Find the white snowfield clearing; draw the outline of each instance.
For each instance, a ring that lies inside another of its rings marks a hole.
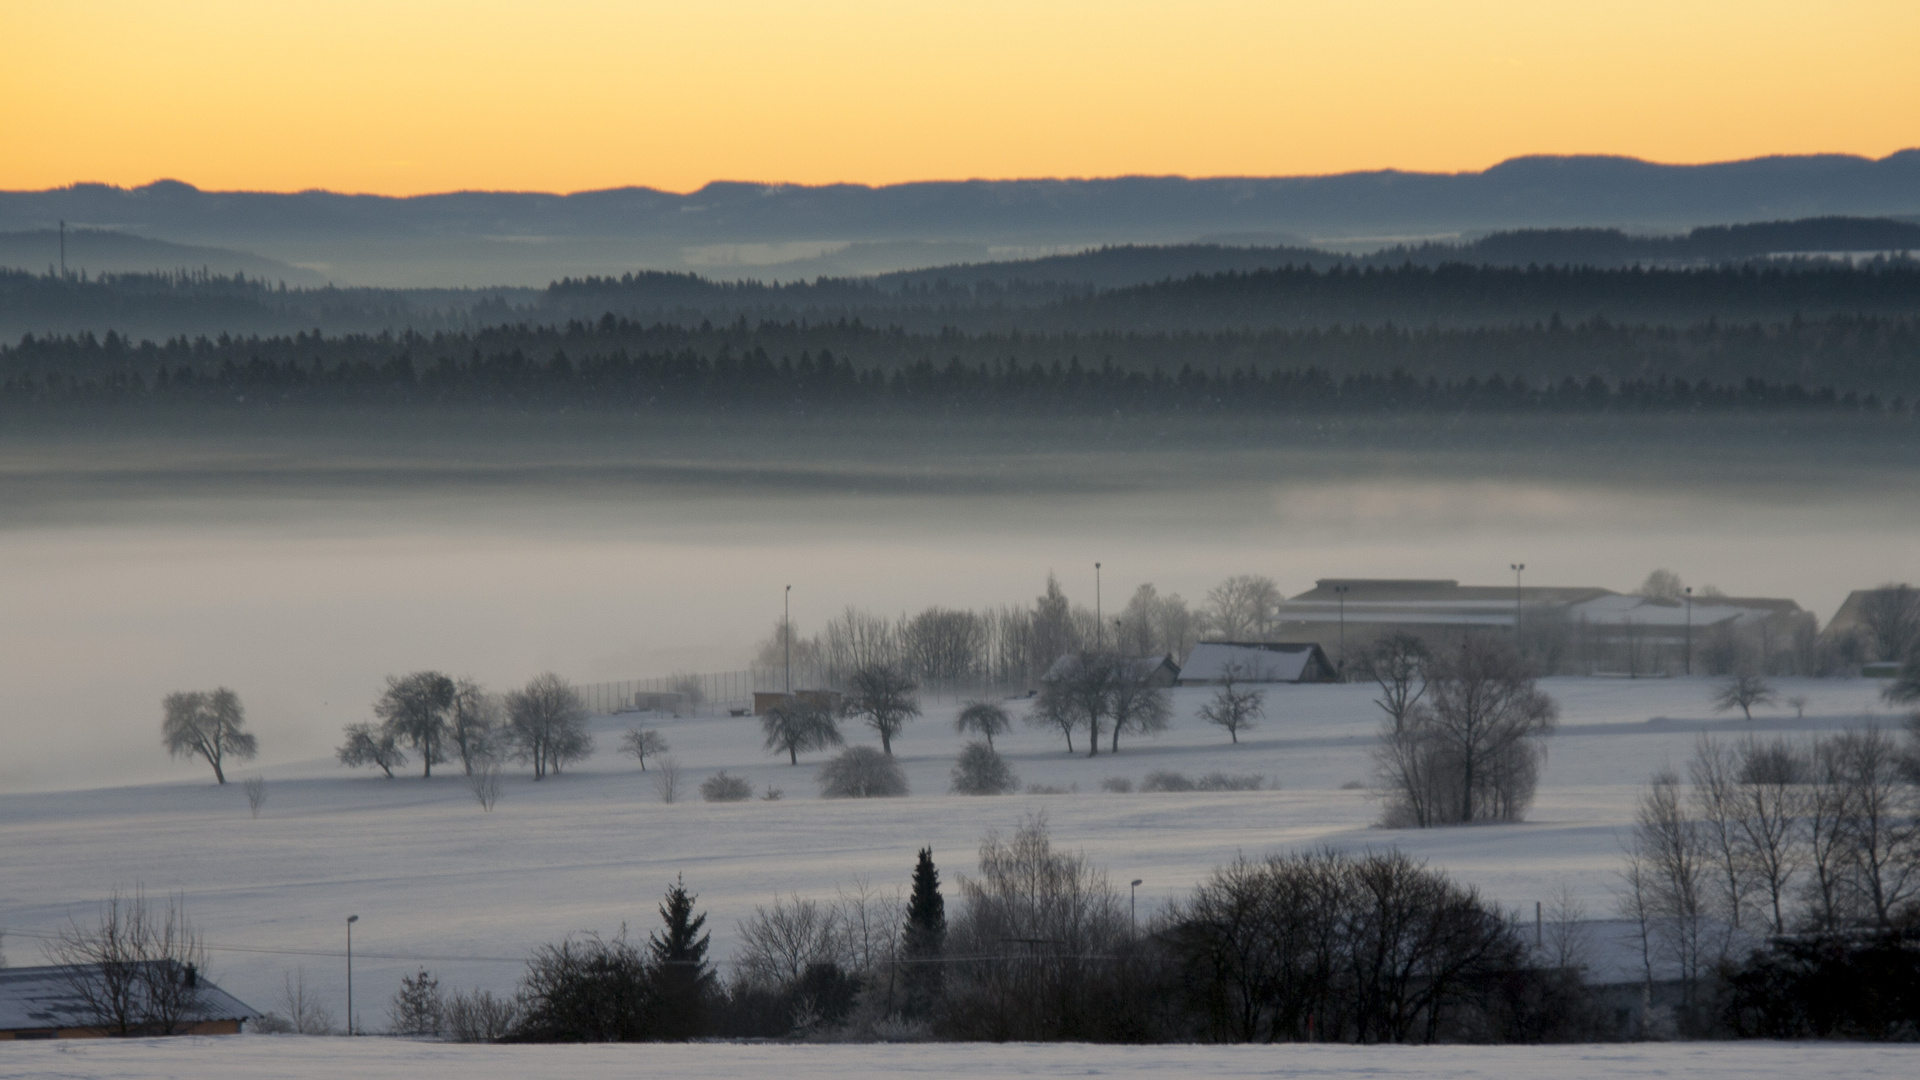
[[[466,1080],[522,1080],[555,1076],[579,1080],[628,1080],[636,1076],[699,1080],[778,1077],[782,1080],[856,1080],[904,1077],[1033,1078],[1097,1076],[1155,1078],[1358,1078],[1394,1080],[1686,1078],[1690,1080],[1808,1080],[1819,1077],[1908,1079],[1920,1071],[1920,1046],[1749,1042],[1547,1046],[1365,1047],[1293,1044],[1250,1046],[1031,1044],[882,1044],[878,1045],[646,1044],[575,1046],[459,1046],[373,1038],[354,1039],[286,1036],[231,1036],[218,1038],[15,1044],[5,1051],[0,1074],[11,1080],[376,1080],[458,1076]]]
[[[1195,712],[1214,691],[1174,690],[1172,729],[1156,738],[1123,737],[1119,755],[1068,756],[1058,736],[1018,727],[996,741],[1024,783],[1079,790],[1077,793],[968,797],[947,794],[950,769],[963,741],[951,727],[958,702],[938,700],[894,742],[913,793],[903,799],[821,800],[813,781],[825,754],[804,757],[799,768],[763,751],[759,723],[753,717],[653,720],[633,715],[595,720],[597,754],[579,768],[537,783],[523,768],[505,776],[492,813],[482,813],[455,765],[389,780],[325,760],[266,767],[266,805],[253,819],[239,783],[215,787],[204,769],[182,762],[179,783],[0,796],[0,925],[12,964],[40,963],[40,936],[92,917],[112,889],[179,895],[211,947],[211,978],[258,1009],[276,1009],[284,977],[296,971],[344,1023],[346,917],[354,914],[354,1007],[362,1030],[384,1030],[387,1004],[401,978],[425,967],[445,988],[512,992],[537,946],[577,931],[640,936],[659,926],[656,905],[677,874],[698,897],[722,968],[754,906],[787,894],[829,899],[861,877],[887,892],[904,889],[918,848],[931,845],[950,899],[958,876],[971,873],[982,836],[1012,829],[1031,813],[1046,813],[1055,842],[1103,865],[1123,897],[1138,878],[1138,915],[1142,925],[1217,867],[1244,855],[1329,845],[1347,849],[1399,847],[1477,887],[1530,922],[1536,901],[1552,901],[1564,883],[1598,916],[1610,915],[1621,841],[1636,800],[1656,768],[1684,769],[1700,733],[1803,737],[1874,719],[1891,728],[1874,680],[1780,680],[1780,699],[1808,698],[1805,720],[1784,704],[1759,709],[1752,723],[1710,711],[1714,680],[1557,679],[1543,685],[1563,706],[1537,802],[1525,823],[1435,830],[1382,830],[1367,781],[1378,720],[1372,687],[1351,685],[1270,686],[1265,719],[1236,746]],[[1117,793],[1099,791],[1102,779],[1123,776],[1136,784],[1151,770],[1263,775],[1278,789],[1249,792]],[[685,772],[683,802],[662,804],[649,774],[616,751],[629,727],[657,727]],[[1304,1050],[1265,1051],[1250,1057],[1183,1051],[1112,1051],[1114,1062],[1199,1053],[1212,1070],[1320,1060]],[[697,782],[722,768],[786,794],[725,805],[699,802]],[[643,1054],[850,1054],[863,1061],[950,1061],[934,1049],[644,1051]],[[983,1061],[1079,1061],[1074,1050],[982,1050]],[[273,1049],[257,1060],[269,1075],[278,1056],[342,1042],[262,1041]],[[1466,1058],[1397,1056],[1324,1060],[1406,1062],[1406,1069]],[[384,1054],[465,1054],[379,1040]],[[1616,1051],[1562,1051],[1569,1071]],[[131,1050],[85,1048],[105,1068]],[[850,742],[878,744],[866,729],[849,726]],[[1682,1050],[1647,1050],[1679,1069]],[[210,1061],[242,1051],[204,1043]]]

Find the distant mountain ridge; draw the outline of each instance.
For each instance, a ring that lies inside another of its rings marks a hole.
[[[184,243],[238,248],[291,264],[322,266],[333,280],[389,284],[541,284],[560,277],[648,268],[744,275],[797,258],[779,246],[812,245],[809,255],[872,244],[870,263],[847,262],[839,272],[872,273],[914,268],[911,242],[945,244],[940,262],[975,261],[1114,244],[1177,244],[1217,235],[1278,234],[1308,242],[1415,239],[1527,228],[1614,227],[1676,231],[1704,225],[1811,217],[1920,215],[1920,149],[1876,159],[1844,155],[1781,156],[1703,165],[1666,165],[1619,157],[1522,157],[1476,173],[1434,174],[1390,170],[1310,177],[1230,178],[1127,177],[1086,180],[933,181],[876,187],[848,184],[813,186],[717,182],[685,195],[637,187],[570,194],[459,192],[401,198],[313,191],[288,194],[204,191],[172,180],[129,189],[87,183],[40,192],[0,192],[0,231],[41,230],[60,220]]]

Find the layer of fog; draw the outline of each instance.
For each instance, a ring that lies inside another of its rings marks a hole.
[[[1102,602],[1114,610],[1144,581],[1195,600],[1230,573],[1268,573],[1290,594],[1325,576],[1443,577],[1484,584],[1510,583],[1509,562],[1526,562],[1528,583],[1633,588],[1655,566],[1736,595],[1790,596],[1825,619],[1851,589],[1920,576],[1920,501],[1896,446],[1891,469],[1871,473],[1840,451],[1802,452],[1765,432],[1695,447],[1682,440],[1553,451],[1530,445],[1423,453],[1345,445],[1229,446],[1033,442],[1018,450],[942,436],[844,444],[837,453],[736,420],[701,432],[607,439],[442,439],[409,458],[393,428],[293,441],[260,432],[203,439],[103,431],[0,441],[0,719],[9,741],[0,790],[80,786],[191,774],[195,765],[167,762],[158,743],[159,699],[171,690],[229,685],[241,693],[269,764],[328,755],[342,724],[365,718],[384,675],[434,666],[504,688],[550,668],[582,682],[740,668],[773,626],[790,583],[797,627],[808,633],[849,604],[885,612],[1029,602],[1055,572],[1075,602],[1094,605],[1094,561],[1103,562]]]

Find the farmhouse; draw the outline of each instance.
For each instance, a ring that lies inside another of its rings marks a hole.
[[[1222,683],[1231,675],[1236,682],[1339,682],[1337,670],[1317,643],[1203,642],[1195,645],[1179,670],[1179,685],[1201,685]]]
[[[247,1020],[257,1019],[260,1014],[198,975],[191,966],[180,968],[171,961],[152,961],[149,965],[160,965],[170,983],[187,991],[166,1008],[149,1007],[142,971],[108,973],[103,965],[61,965],[0,969],[0,1041],[11,1040],[104,1037],[121,1034],[146,1036],[239,1034]],[[118,1022],[90,1001],[102,999],[101,990],[113,988],[118,982],[127,1015]]]

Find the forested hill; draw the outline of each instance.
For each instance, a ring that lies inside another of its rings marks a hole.
[[[1374,328],[1193,334],[914,334],[857,323],[670,326],[605,318],[549,327],[515,325],[437,334],[241,337],[133,343],[117,335],[31,338],[0,350],[0,396],[9,408],[56,408],[109,401],[264,407],[295,404],[490,405],[635,408],[710,407],[964,408],[1043,416],[1056,412],[1450,408],[1556,409],[1855,408],[1904,414],[1920,392],[1920,320],[1841,316],[1768,325],[1706,324],[1678,330],[1592,321],[1465,329]]]

